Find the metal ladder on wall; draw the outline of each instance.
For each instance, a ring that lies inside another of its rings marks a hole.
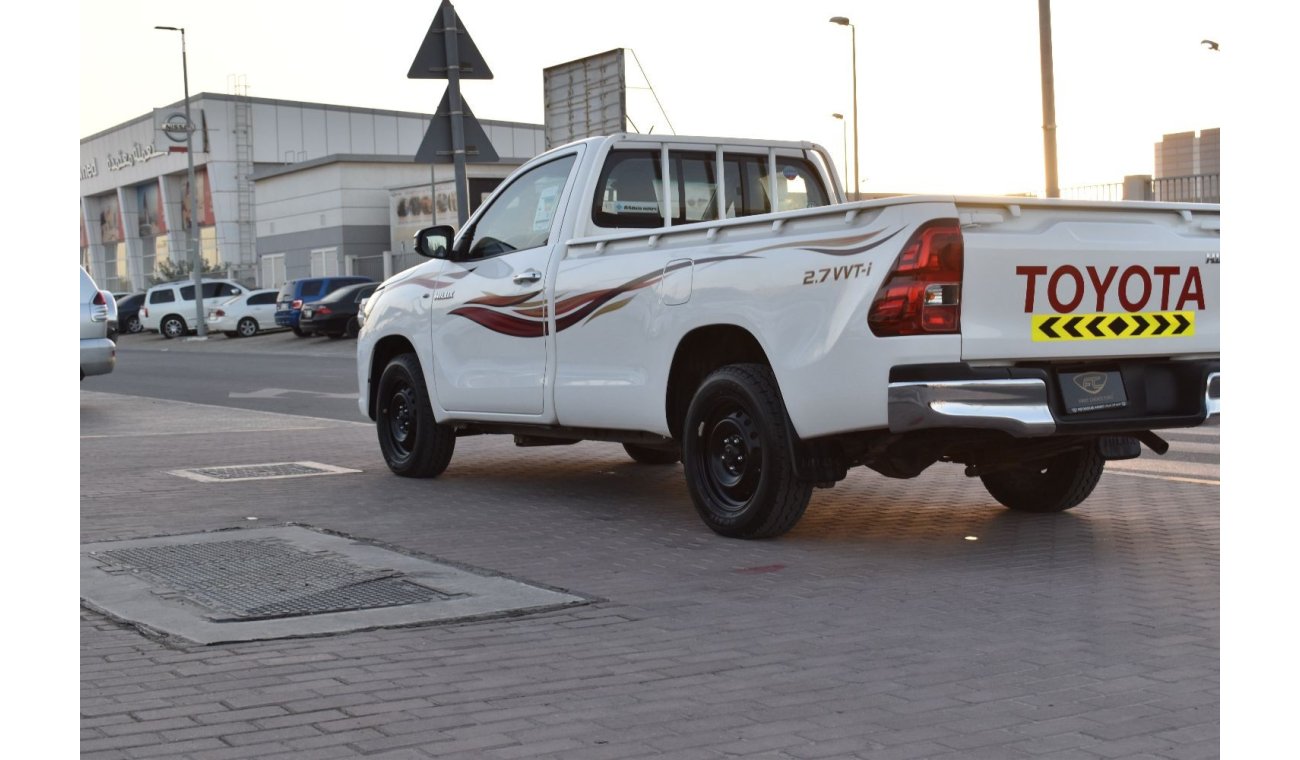
[[[235,82],[234,92],[237,96],[234,101],[234,130],[235,142],[239,267],[243,271],[251,273],[250,280],[255,281],[260,277],[255,250],[254,193],[252,177],[254,169],[251,103],[247,96],[248,86],[245,79]]]

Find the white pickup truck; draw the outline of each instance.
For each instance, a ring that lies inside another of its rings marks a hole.
[[[830,487],[860,464],[888,477],[913,478],[937,461],[961,463],[1006,508],[1051,513],[1076,506],[1094,490],[1107,460],[1137,457],[1142,443],[1160,454],[1168,447],[1152,430],[1199,425],[1219,412],[1219,206],[1140,202],[1080,202],[1004,197],[905,196],[846,203],[827,151],[811,143],[619,134],[572,143],[535,157],[506,180],[458,233],[440,226],[419,232],[416,248],[431,260],[386,280],[364,306],[358,351],[359,410],[375,421],[383,458],[397,475],[434,478],[448,466],[458,436],[509,433],[520,446],[563,445],[587,439],[620,443],[637,463],[681,463],[696,510],[709,528],[725,536],[757,538],[781,535],[798,522],[815,487]]]

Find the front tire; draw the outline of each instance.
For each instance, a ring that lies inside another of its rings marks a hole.
[[[175,315],[170,315],[163,318],[160,323],[159,330],[160,334],[165,338],[169,339],[182,337],[186,334],[187,330],[184,320],[180,317]]]
[[[728,365],[709,375],[699,387],[687,411],[683,439],[683,458],[688,488],[698,514],[708,527],[722,536],[752,539],[780,536],[791,529],[803,515],[811,495],[812,483],[797,477],[791,456],[793,433],[775,378],[768,366],[753,364]]]
[[[1065,452],[1046,459],[980,475],[981,479],[988,492],[1000,503],[1012,510],[1034,513],[1053,513],[1067,510],[1083,502],[1094,490],[1103,472],[1105,461],[1096,445],[1089,445],[1083,449]]]
[[[398,355],[389,362],[380,379],[378,389],[376,423],[380,447],[389,469],[399,476],[429,478],[436,477],[446,469],[454,452],[455,434],[452,428],[436,423],[421,368],[415,354]]]
[[[629,456],[638,463],[648,465],[671,465],[681,460],[681,454],[679,449],[667,449],[624,443],[623,447]]]
[[[251,317],[246,317],[239,320],[236,332],[241,337],[251,337],[257,334],[259,326],[255,319]]]

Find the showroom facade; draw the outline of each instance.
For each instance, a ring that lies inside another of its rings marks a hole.
[[[191,98],[199,246],[203,262],[251,286],[274,287],[291,278],[355,270],[375,277],[386,252],[401,258],[410,227],[426,223],[455,223],[451,165],[414,164],[413,158],[429,126],[430,114],[202,93]],[[180,101],[81,140],[80,171],[81,261],[102,287],[116,292],[145,290],[163,262],[185,260],[190,198],[185,147],[173,141],[158,126],[185,106]],[[472,208],[515,167],[545,150],[542,125],[479,120],[500,159],[496,163],[468,164]]]

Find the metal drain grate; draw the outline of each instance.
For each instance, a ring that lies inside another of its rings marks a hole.
[[[171,474],[203,482],[220,482],[301,477],[329,474],[354,473],[361,471],[313,462],[285,462],[276,463],[198,468],[172,471]]]
[[[248,620],[289,617],[422,603],[450,598],[448,594],[403,580],[400,572],[384,569],[365,569],[333,555],[300,551],[281,539],[266,538],[193,544],[159,545],[95,552],[94,559],[117,569],[141,574],[194,603],[224,615],[210,618]]]

